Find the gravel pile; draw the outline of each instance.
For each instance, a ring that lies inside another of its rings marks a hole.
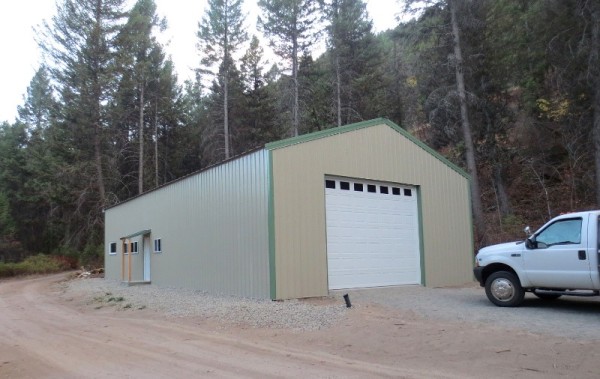
[[[160,312],[170,317],[200,317],[219,322],[265,328],[282,328],[299,331],[310,331],[328,328],[344,317],[346,310],[343,301],[329,304],[314,304],[299,300],[277,301],[252,299],[229,296],[215,296],[203,292],[186,289],[163,288],[152,285],[125,286],[120,283],[97,278],[66,281],[65,296],[81,295],[98,308],[106,306],[114,306],[124,310],[147,309]]]

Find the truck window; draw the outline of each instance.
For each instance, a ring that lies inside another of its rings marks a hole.
[[[549,226],[536,236],[536,240],[538,243],[542,243],[548,246],[568,244],[581,244],[581,234],[582,218],[576,218],[574,219],[565,219],[557,221]]]

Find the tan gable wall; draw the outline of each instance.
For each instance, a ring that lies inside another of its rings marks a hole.
[[[327,269],[324,179],[325,175],[365,179],[418,186],[421,208],[422,241],[424,284],[431,287],[461,284],[472,280],[472,242],[469,183],[466,178],[434,156],[389,126],[382,124],[272,150],[272,169],[274,213],[276,297],[280,299],[328,295]]]

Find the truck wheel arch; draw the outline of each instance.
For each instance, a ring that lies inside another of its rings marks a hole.
[[[482,283],[486,282],[488,277],[495,272],[502,271],[510,272],[511,273],[515,275],[519,280],[522,283],[521,279],[517,273],[511,266],[501,263],[494,263],[485,267],[485,268],[482,273]]]

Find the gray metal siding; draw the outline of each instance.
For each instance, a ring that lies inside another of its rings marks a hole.
[[[120,254],[108,256],[108,243],[118,241],[120,237],[140,230],[151,229],[152,249],[154,239],[162,238],[162,253],[151,253],[151,280],[152,284],[199,289],[211,292],[269,299],[268,189],[268,154],[266,150],[261,150],[214,167],[107,210],[105,235],[106,251],[106,278],[120,280],[121,270]],[[143,255],[140,238],[140,256]],[[142,261],[136,267],[142,268]]]

